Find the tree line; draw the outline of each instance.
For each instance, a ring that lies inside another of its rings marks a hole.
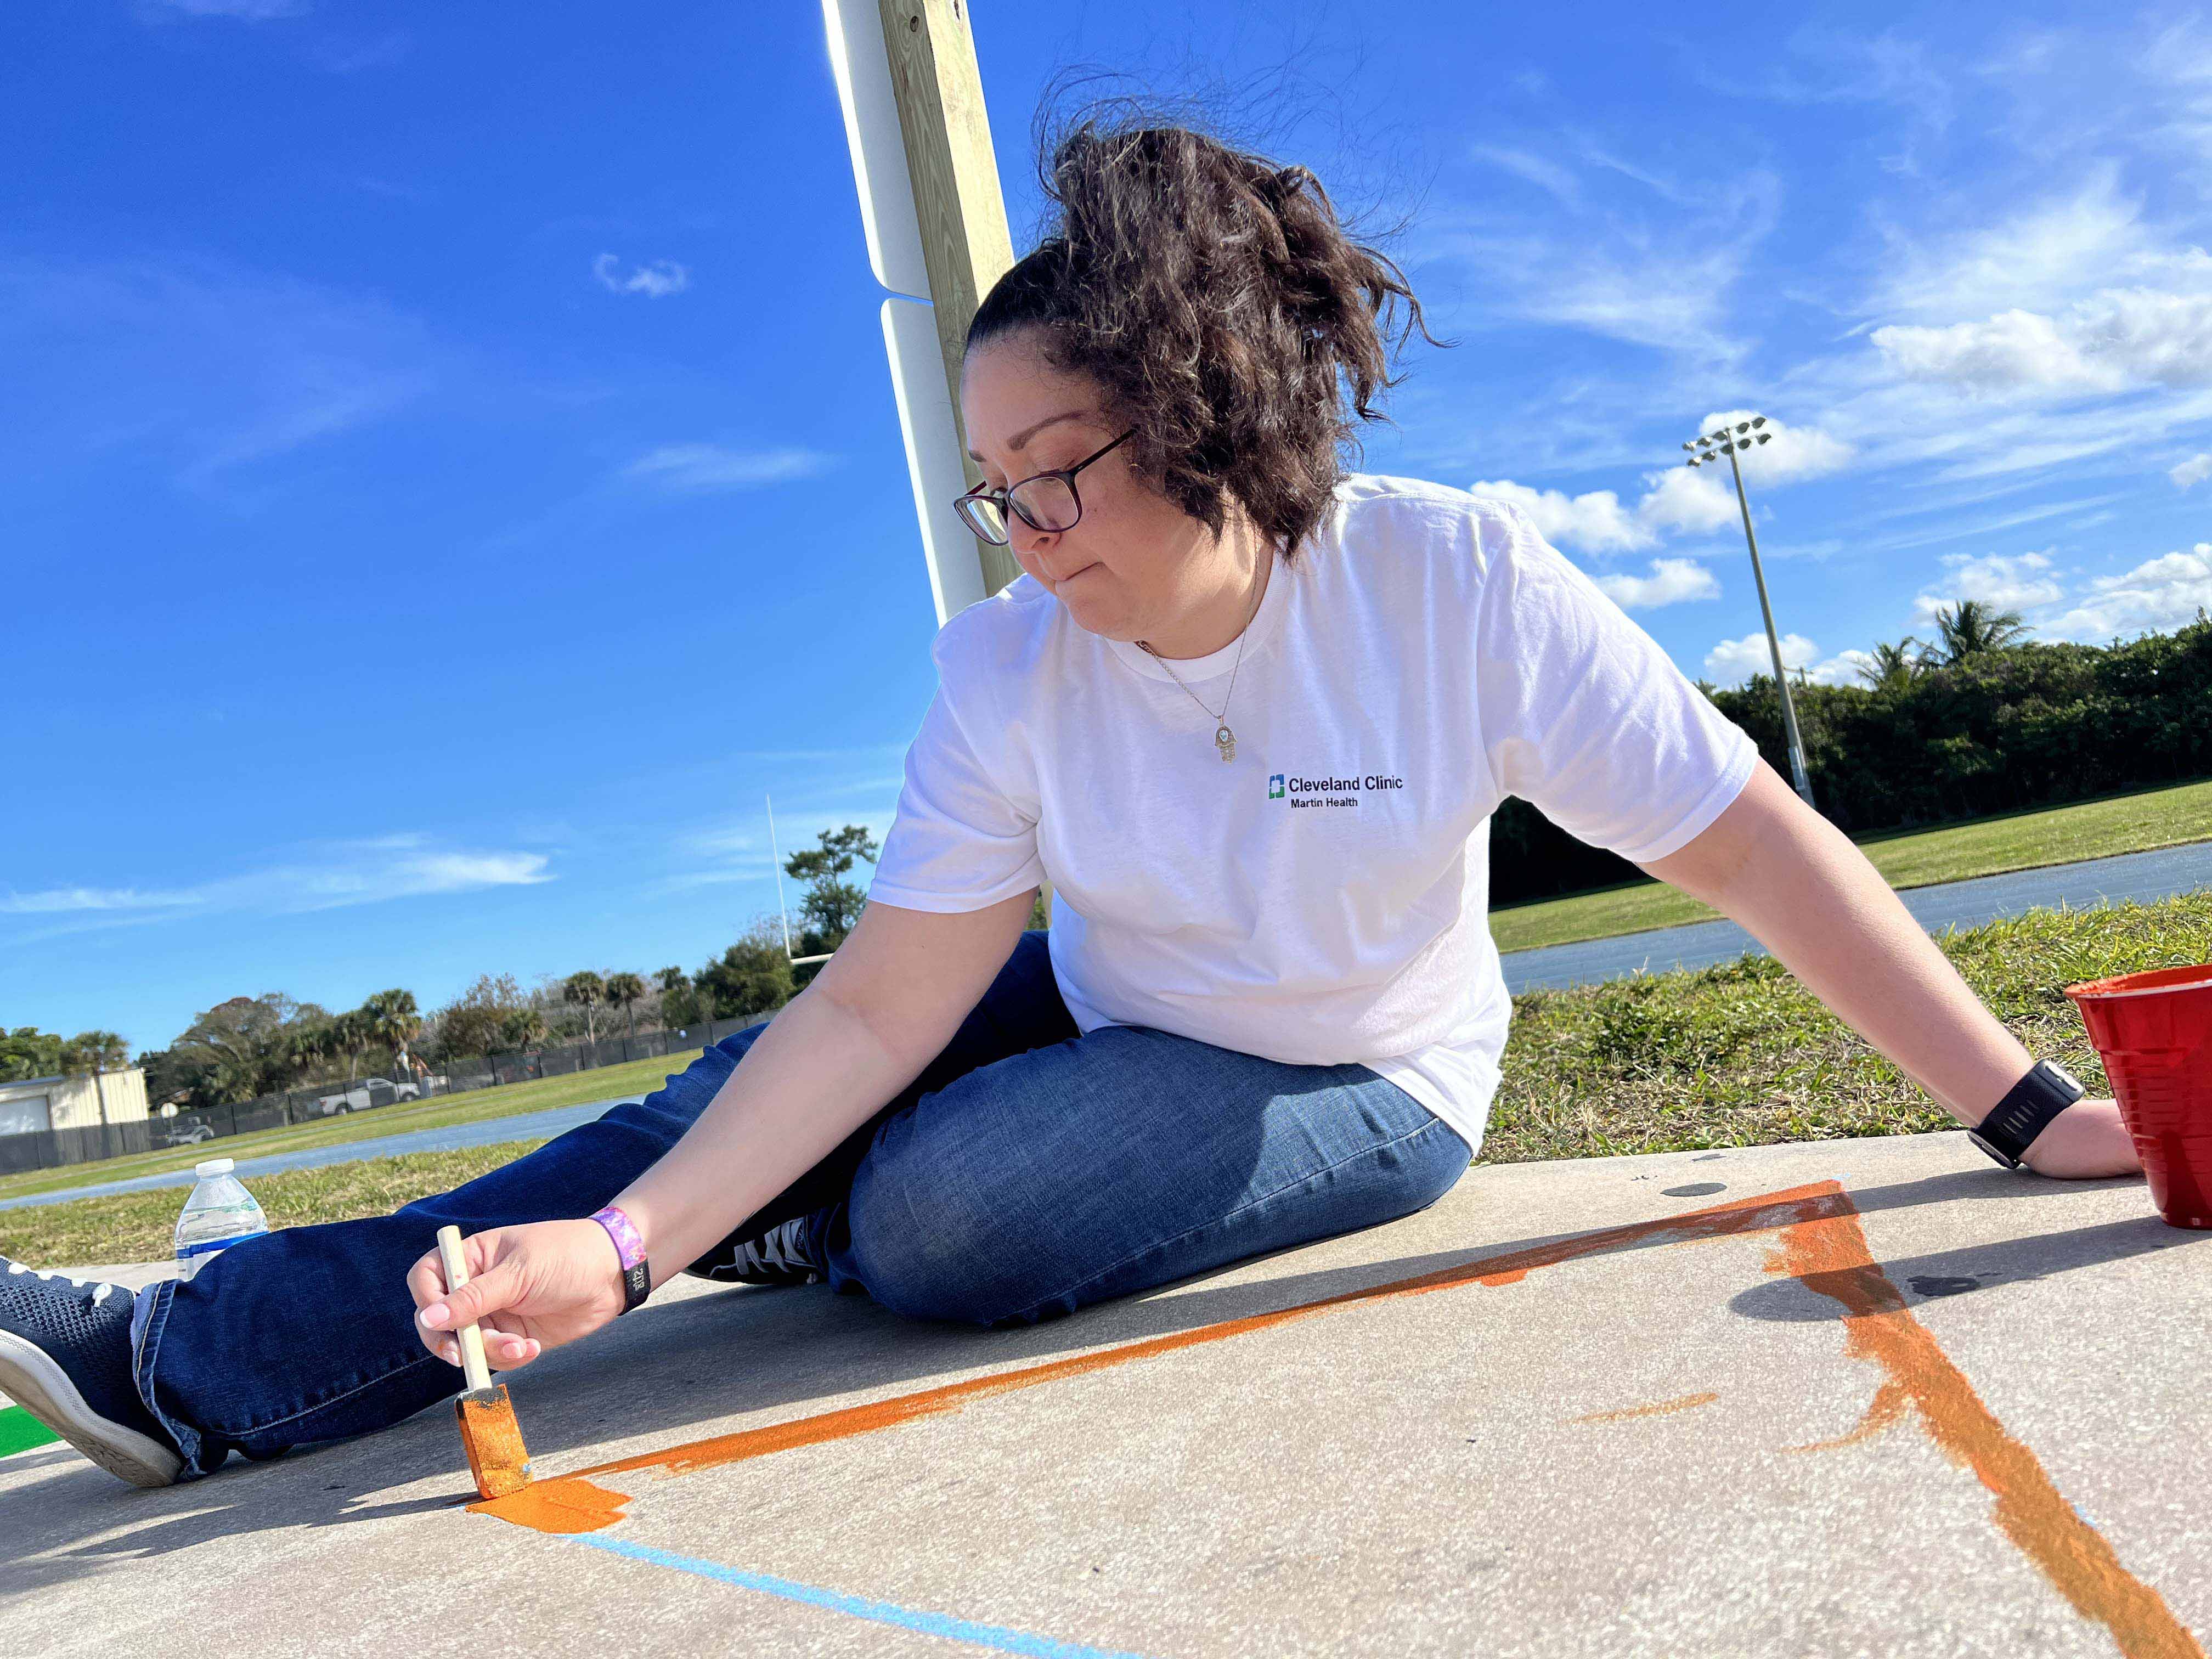
[[[802,989],[823,964],[790,959],[832,953],[857,922],[866,891],[844,878],[860,858],[873,862],[881,849],[863,826],[819,832],[820,845],[788,856],[783,872],[805,884],[792,951],[785,951],[779,917],[757,915],[739,939],[693,972],[674,964],[647,975],[624,969],[586,969],[523,988],[512,974],[483,974],[450,1003],[426,1012],[404,987],[377,992],[353,1010],[337,1012],[278,993],[234,997],[201,1013],[166,1048],[143,1054],[149,1103],[198,1110],[336,1081],[341,1060],[346,1082],[380,1074],[399,1082],[433,1073],[447,1061],[532,1051],[556,1043],[597,1041],[618,1030],[682,1030],[707,1020],[769,1015]],[[109,1069],[128,1062],[128,1048],[112,1034],[89,1033],[71,1042],[106,1036],[114,1043]],[[9,1064],[9,1039],[0,1040],[0,1081]]]
[[[1878,645],[1857,685],[1814,685],[1800,676],[1790,686],[1817,807],[1851,835],[1932,826],[2212,775],[2212,613],[2175,630],[2101,646],[2027,641],[2021,617],[1969,600],[1936,613],[1937,637]],[[1502,805],[1492,824],[1492,902],[1510,903],[1644,879],[1636,866],[1565,835],[1523,800]],[[1741,688],[1700,687],[1785,778],[1790,772],[1775,679],[1761,674]]]

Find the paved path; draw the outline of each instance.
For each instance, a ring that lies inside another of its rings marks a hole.
[[[476,1512],[451,1413],[433,1408],[386,1431],[154,1492],[130,1490],[58,1444],[0,1459],[0,1653],[151,1653],[195,1631],[237,1659],[361,1648],[432,1656],[482,1654],[487,1625],[424,1588],[466,1575],[465,1609],[492,1609],[502,1652],[848,1656],[2201,1656],[2212,1626],[2204,1493],[2212,1476],[2212,1236],[2164,1227],[2140,1182],[2059,1182],[2000,1171],[1954,1133],[1478,1169],[1421,1214],[1031,1327],[994,1332],[902,1319],[856,1295],[672,1281],[647,1307],[508,1379],[539,1480],[528,1511]]]
[[[1911,915],[1932,933],[1953,927],[1971,927],[2036,908],[2090,908],[2125,900],[2149,901],[2212,886],[2212,842],[1907,890],[1899,894]],[[1763,946],[1734,922],[1717,921],[1510,953],[1501,958],[1510,992],[1600,981],[1637,973],[1710,966],[1751,952],[1765,954]]]
[[[597,1117],[620,1101],[611,1099],[582,1104],[240,1160],[234,1173],[242,1179],[287,1170],[410,1153],[438,1152],[512,1140],[551,1137]],[[0,1201],[0,1210],[35,1207],[83,1198],[169,1187],[190,1188],[195,1179],[187,1170],[84,1186]],[[202,1146],[203,1158],[223,1157],[220,1138]]]

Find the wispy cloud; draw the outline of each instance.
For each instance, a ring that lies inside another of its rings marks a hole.
[[[151,455],[186,486],[207,486],[225,471],[265,460],[396,414],[437,383],[447,357],[416,319],[379,300],[204,257],[70,263],[0,258],[0,343],[18,404],[40,410],[42,420],[17,427],[15,461],[64,465],[105,447]]]
[[[51,931],[234,914],[285,915],[375,903],[404,897],[453,894],[495,887],[536,884],[555,879],[542,853],[441,847],[419,833],[324,844],[257,869],[175,887],[74,885],[0,894],[0,915],[52,918],[75,925]]]
[[[141,17],[155,18],[170,12],[194,17],[227,17],[252,22],[303,14],[308,9],[307,0],[139,0],[138,9]]]
[[[592,262],[592,275],[608,291],[619,295],[636,295],[655,299],[685,291],[690,285],[690,273],[686,266],[670,259],[655,260],[633,267],[626,275],[622,272],[620,258],[612,252],[603,252]]]
[[[660,446],[623,467],[623,477],[672,492],[694,493],[757,488],[816,476],[834,465],[834,458],[802,448],[786,447],[757,451],[739,449],[709,442],[692,442]]]

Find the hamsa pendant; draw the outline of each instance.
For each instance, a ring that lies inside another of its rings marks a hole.
[[[1236,739],[1232,732],[1224,723],[1218,726],[1215,740],[1222,760],[1225,763],[1234,760],[1236,750]]]

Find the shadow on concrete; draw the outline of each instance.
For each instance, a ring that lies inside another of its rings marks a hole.
[[[2212,1234],[2176,1229],[2153,1216],[1876,1262],[1907,1305],[1976,1291],[1997,1285],[2046,1279],[2073,1270],[2212,1241]],[[1749,1318],[1786,1322],[1818,1322],[1847,1316],[1842,1302],[1820,1292],[1815,1274],[1803,1282],[1780,1279],[1750,1289],[1730,1299],[1730,1310]]]
[[[706,1291],[642,1310],[576,1346],[550,1353],[512,1380],[518,1407],[540,1475],[561,1474],[606,1458],[612,1440],[670,1435],[750,1413],[787,1417],[863,1394],[915,1388],[1291,1307],[1583,1236],[1570,1231],[1236,1283],[1212,1282],[1249,1269],[1251,1260],[1037,1326],[999,1331],[905,1319],[858,1297],[820,1289]],[[10,1559],[0,1564],[0,1596],[205,1543],[270,1531],[396,1522],[458,1506],[472,1498],[449,1409],[442,1403],[378,1434],[295,1450],[264,1469],[235,1460],[209,1479],[155,1492],[129,1489],[62,1447],[0,1466],[0,1533]],[[1881,1264],[1909,1300],[2035,1277],[2205,1240],[2146,1217]],[[1989,1198],[2050,1197],[2141,1183],[2139,1179],[2070,1183],[2022,1178],[1995,1168],[1943,1174],[1850,1193],[1861,1214]],[[1804,1322],[1841,1316],[1839,1306],[1791,1281],[1776,1281],[1736,1297],[1730,1306],[1751,1318]],[[1583,1262],[1681,1242],[1661,1231],[1624,1239],[1577,1258]],[[428,1480],[442,1486],[432,1497],[379,1504],[377,1496]],[[1689,1214],[1729,1199],[1701,1193],[1653,1213]]]

